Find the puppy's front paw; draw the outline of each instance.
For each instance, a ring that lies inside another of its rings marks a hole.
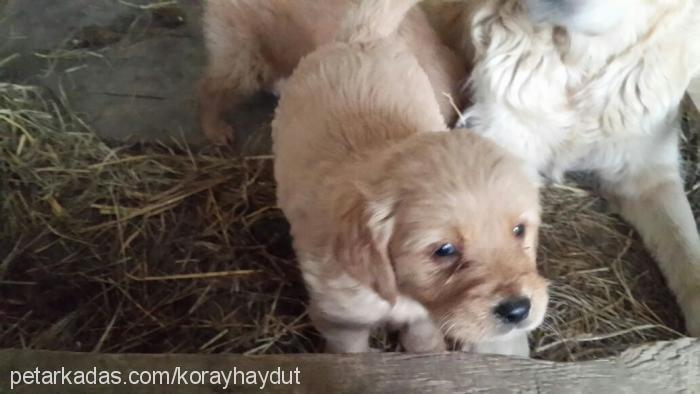
[[[443,335],[438,328],[434,325],[432,321],[427,320],[412,323],[401,331],[400,338],[402,344],[406,351],[413,353],[424,353],[445,352],[447,348]]]

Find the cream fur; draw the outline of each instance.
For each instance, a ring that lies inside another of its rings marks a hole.
[[[415,0],[362,0],[338,37],[349,41],[324,45],[302,59],[292,74],[280,87],[280,101],[272,124],[279,205],[290,222],[294,245],[310,296],[310,316],[333,352],[363,352],[369,350],[368,336],[371,329],[384,324],[401,330],[401,341],[408,351],[444,351],[443,333],[470,344],[493,341],[532,329],[542,322],[547,304],[546,282],[537,273],[535,257],[539,211],[537,184],[517,160],[496,145],[465,130],[448,132],[430,80],[411,50],[393,33],[393,25]],[[533,304],[528,318],[517,324],[505,324],[494,315],[493,308],[510,297],[528,297]],[[434,250],[446,241],[459,246],[460,254],[448,259],[435,258]],[[515,225],[524,224],[528,230],[520,239],[512,234]],[[510,196],[507,204],[502,203],[504,194]]]
[[[344,16],[352,0],[205,0],[204,32],[208,58],[207,66],[200,84],[200,106],[202,130],[209,140],[215,143],[228,143],[234,139],[234,130],[227,118],[234,107],[258,91],[277,92],[280,81],[289,76],[301,58],[320,46],[333,41]],[[451,122],[458,116],[451,104],[448,96],[459,102],[459,82],[467,74],[465,61],[442,43],[420,9],[416,8],[410,11],[398,30],[398,38],[407,45],[431,81],[431,85],[444,117]],[[382,26],[393,25],[385,21]]]
[[[612,2],[605,0],[470,0],[463,3],[461,10],[464,36],[463,50],[472,58],[474,68],[469,83],[469,90],[476,104],[466,110],[462,121],[516,154],[545,176],[556,180],[569,170],[589,170],[598,173],[610,198],[619,205],[621,212],[638,230],[658,262],[685,315],[688,330],[693,335],[700,335],[700,241],[693,215],[683,191],[679,159],[677,113],[679,104],[691,80],[700,70],[700,2],[693,0],[649,0]]]
[[[700,111],[700,76],[698,76],[692,81],[689,87],[688,92],[689,95],[693,101],[697,110]]]

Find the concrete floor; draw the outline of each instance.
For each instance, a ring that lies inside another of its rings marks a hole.
[[[148,6],[157,0],[0,0],[0,37],[11,38],[0,43],[0,60],[10,58],[0,70],[0,80],[16,83],[36,84],[47,87],[59,98],[64,91],[73,111],[80,113],[85,121],[104,139],[120,141],[169,141],[173,137],[182,137],[195,146],[205,143],[197,124],[197,104],[195,89],[205,58],[201,34],[201,0],[179,0],[171,7],[156,9]],[[260,96],[244,106],[233,116],[241,133],[237,141],[251,140],[246,145],[249,152],[260,153],[269,150],[269,130],[270,110],[275,103],[268,98]]]

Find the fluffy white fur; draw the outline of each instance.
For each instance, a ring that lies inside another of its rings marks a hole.
[[[473,56],[474,68],[469,84],[474,105],[465,111],[462,121],[524,159],[547,178],[558,179],[568,170],[589,170],[597,173],[607,194],[619,207],[621,214],[636,227],[658,262],[685,315],[688,331],[695,336],[700,336],[700,241],[693,215],[683,190],[679,156],[678,106],[691,80],[700,70],[700,2],[693,0],[481,0],[465,2],[462,8],[465,36],[464,51]]]

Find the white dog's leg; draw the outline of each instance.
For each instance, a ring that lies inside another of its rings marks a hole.
[[[700,75],[692,79],[689,87],[687,92],[691,99],[694,103],[699,112],[700,110]]]
[[[471,345],[467,350],[469,350],[477,353],[506,355],[524,357],[530,357],[530,351],[527,333],[523,332],[520,332],[516,334],[510,335],[504,339],[487,342],[483,342]]]
[[[602,175],[605,188],[611,192],[623,215],[639,232],[648,248],[656,259],[684,314],[689,333],[693,336],[700,336],[700,240],[692,211],[683,189],[683,184],[679,169],[677,148],[674,140],[672,145],[662,145],[648,154],[636,154],[647,163],[634,163],[638,170],[621,176]]]
[[[416,353],[435,352],[441,352],[446,350],[446,346],[443,334],[430,318],[426,318],[411,322],[402,329],[400,333],[400,339],[402,344],[407,351]]]

